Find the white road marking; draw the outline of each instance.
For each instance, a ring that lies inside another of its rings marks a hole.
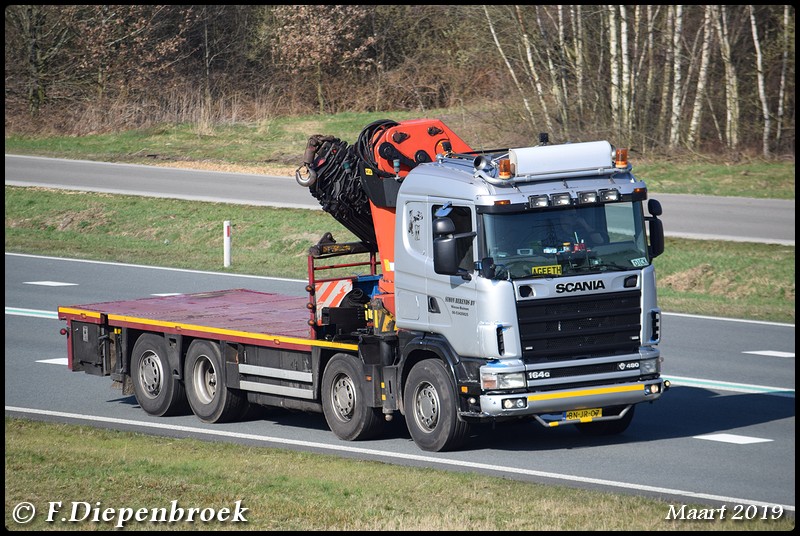
[[[254,279],[272,281],[281,281],[306,284],[308,279],[295,279],[276,277],[229,273],[164,267],[142,265],[114,262],[79,259],[73,259],[58,257],[35,255],[30,254],[10,253],[6,252],[5,255],[10,256],[25,257],[39,259],[46,259],[59,261],[125,267],[143,268],[148,269],[164,271],[201,274],[237,278]]]
[[[55,287],[68,286],[76,286],[79,284],[73,283],[62,282],[52,281],[33,281],[29,282],[22,282],[24,284]]]
[[[10,315],[23,316],[43,318],[54,319],[58,319],[58,315],[57,312],[42,310],[38,310],[21,308],[5,307],[5,314]]]
[[[767,321],[762,321],[746,319],[729,318],[690,314],[678,313],[662,312],[662,316],[671,316],[702,319],[729,322],[736,322],[752,324],[756,324],[786,327],[795,327],[795,324],[782,323]]]
[[[795,353],[765,350],[763,351],[745,351],[741,353],[750,354],[768,356],[772,357],[793,358],[795,357]]]
[[[695,439],[701,439],[721,442],[737,444],[741,445],[759,443],[774,441],[771,439],[767,439],[724,433],[718,433],[716,434],[710,434],[698,436],[694,436]]]
[[[684,377],[667,374],[662,374],[663,377],[671,382],[671,387],[682,386],[702,387],[742,393],[755,393],[794,398],[796,390],[787,388],[727,382],[697,378]]]
[[[38,360],[35,362],[40,363],[59,365],[67,366],[68,364],[68,359],[66,358],[53,358],[55,359]]]

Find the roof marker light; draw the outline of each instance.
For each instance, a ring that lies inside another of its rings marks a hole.
[[[619,169],[626,169],[628,166],[628,149],[626,148],[616,149],[615,167]]]
[[[511,163],[509,159],[502,159],[498,161],[498,177],[501,179],[510,179],[512,176]]]

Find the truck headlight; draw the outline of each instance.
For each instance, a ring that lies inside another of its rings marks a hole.
[[[658,359],[649,359],[640,361],[640,374],[653,374],[658,372]]]
[[[481,375],[481,385],[484,390],[505,389],[514,389],[525,388],[527,385],[524,374],[523,372],[507,373],[483,372]]]

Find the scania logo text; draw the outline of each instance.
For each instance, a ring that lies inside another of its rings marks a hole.
[[[605,289],[605,286],[602,280],[597,280],[595,281],[590,281],[570,283],[560,283],[556,285],[556,292],[558,293],[586,291],[589,290],[598,290]]]

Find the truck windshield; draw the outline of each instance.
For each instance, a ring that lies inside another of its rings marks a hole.
[[[482,214],[485,255],[491,257],[496,265],[495,277],[499,279],[517,279],[535,277],[553,277],[638,269],[649,265],[646,236],[641,201],[610,203],[578,207],[574,206],[512,213]]]

